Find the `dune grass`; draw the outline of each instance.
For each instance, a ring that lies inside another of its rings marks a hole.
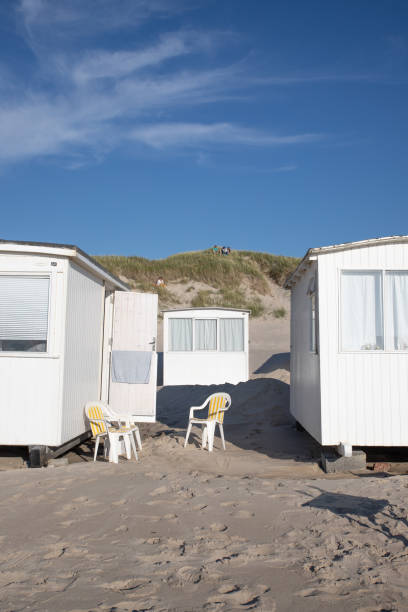
[[[95,259],[113,273],[117,275],[122,275],[137,283],[146,283],[154,284],[158,276],[163,276],[166,281],[175,281],[180,282],[195,281],[202,282],[219,289],[232,289],[238,286],[245,278],[257,293],[266,294],[267,288],[266,277],[281,285],[286,277],[296,266],[299,260],[295,258],[274,255],[249,251],[233,251],[229,256],[214,255],[210,250],[177,254],[161,260],[150,260],[135,256],[128,257],[122,256],[96,256]]]
[[[281,307],[273,310],[273,314],[275,318],[284,318],[287,313],[285,308]]]
[[[195,297],[191,300],[191,306],[196,308],[209,307],[213,307],[217,306],[227,308],[232,308],[250,310],[253,317],[261,316],[265,310],[263,305],[259,297],[255,296],[249,299],[245,295],[243,291],[239,289],[222,289],[217,292],[206,290],[199,291]]]
[[[137,290],[158,293],[161,305],[175,305],[179,302],[176,296],[165,287],[156,287],[156,280],[160,275],[168,282],[187,283],[202,282],[214,289],[208,290],[200,290],[191,300],[191,307],[200,307],[217,306],[233,308],[249,309],[254,317],[260,316],[265,312],[260,296],[266,295],[269,290],[268,280],[282,285],[286,277],[296,268],[299,259],[249,251],[233,251],[229,256],[214,255],[211,250],[194,252],[177,254],[161,260],[150,260],[135,256],[96,256],[96,260],[114,274],[127,278]],[[194,290],[192,284],[185,292]],[[248,293],[253,295],[248,298]]]

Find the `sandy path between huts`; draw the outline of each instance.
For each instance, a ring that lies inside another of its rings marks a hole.
[[[222,452],[218,437],[212,456],[200,449],[197,429],[187,450],[183,446],[188,407],[210,394],[212,387],[175,387],[158,390],[158,424],[142,427],[144,446],[139,463],[123,461],[117,466],[102,461],[89,462],[93,446],[86,446],[69,456],[77,462],[67,466],[37,470],[12,470],[0,472],[0,609],[4,611],[31,610],[51,611],[158,611],[299,610],[365,611],[406,610],[408,569],[408,522],[406,504],[408,481],[404,476],[357,474],[352,478],[327,478],[318,467],[319,449],[310,437],[297,431],[288,412],[288,341],[285,321],[267,325],[255,320],[251,331],[253,380],[235,387],[226,385],[234,401],[225,424],[228,451]]]

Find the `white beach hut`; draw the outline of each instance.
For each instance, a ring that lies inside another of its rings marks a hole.
[[[212,307],[163,311],[164,318],[163,325],[163,379],[164,385],[204,385],[230,383],[235,384],[248,380],[248,322],[250,311],[246,310]]]
[[[13,445],[29,446],[32,464],[42,463],[47,453],[58,454],[78,443],[89,435],[88,426],[84,418],[84,406],[87,401],[98,399],[109,401],[113,408],[122,412],[137,415],[138,420],[155,421],[157,359],[155,350],[157,311],[157,295],[130,293],[126,284],[111,274],[77,247],[53,244],[0,241],[0,445]],[[135,385],[112,382],[111,371],[111,354],[113,350],[135,351],[144,350],[154,352],[148,384]]]
[[[343,454],[350,454],[351,446],[408,446],[408,236],[395,236],[311,249],[306,254],[296,270],[286,282],[286,287],[291,289],[291,376],[290,409],[296,420],[322,445],[338,445]]]

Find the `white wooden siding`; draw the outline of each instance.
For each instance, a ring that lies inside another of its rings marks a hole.
[[[364,446],[408,446],[408,353],[397,353],[384,351],[341,353],[339,341],[339,291],[340,273],[342,269],[408,270],[408,244],[388,244],[324,253],[318,255],[320,331],[320,353],[322,424],[322,444],[331,445],[341,442]]]
[[[164,313],[163,336],[163,385],[194,385],[199,384],[204,385],[229,383],[234,384],[247,381],[249,377],[248,348],[248,313],[242,312],[217,309],[203,310],[189,309]],[[170,318],[189,318],[202,319],[225,318],[239,318],[244,320],[244,352],[196,351],[169,351],[168,341],[169,327],[168,322]]]
[[[292,290],[291,301],[291,362],[290,366],[291,376],[290,399],[290,410],[295,419],[320,442],[321,438],[320,380],[319,367],[319,355],[311,351],[311,299],[307,292],[312,279],[316,273],[316,264],[314,262]],[[319,311],[319,302],[317,298],[316,303]]]
[[[152,358],[149,383],[145,384],[131,384],[110,382],[109,397],[109,403],[114,411],[125,414],[136,416],[138,421],[155,421],[156,415],[157,371],[157,354],[155,348],[157,337],[157,316],[158,298],[157,294],[152,294],[129,292],[115,292],[115,297],[113,319],[113,334],[112,350],[133,351],[152,351]]]
[[[48,342],[47,353],[14,353],[0,352],[0,445],[25,445],[40,444],[53,446],[58,444],[60,439],[60,397],[63,335],[64,331],[61,315],[64,299],[64,282],[67,262],[65,258],[36,255],[2,253],[0,257],[0,273],[35,274],[50,274],[50,296],[48,326]]]
[[[66,315],[63,392],[62,403],[61,444],[86,431],[84,415],[84,406],[86,402],[100,397],[103,319],[105,290],[102,282],[70,262],[68,271],[67,286]]]

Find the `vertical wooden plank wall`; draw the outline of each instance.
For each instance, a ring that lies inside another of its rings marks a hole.
[[[341,269],[408,270],[408,244],[388,244],[320,254],[318,258],[320,325],[320,364],[321,378],[322,444],[331,445],[346,442],[354,445],[393,446],[408,446],[408,353],[383,351],[340,353],[339,324],[339,286]]]

